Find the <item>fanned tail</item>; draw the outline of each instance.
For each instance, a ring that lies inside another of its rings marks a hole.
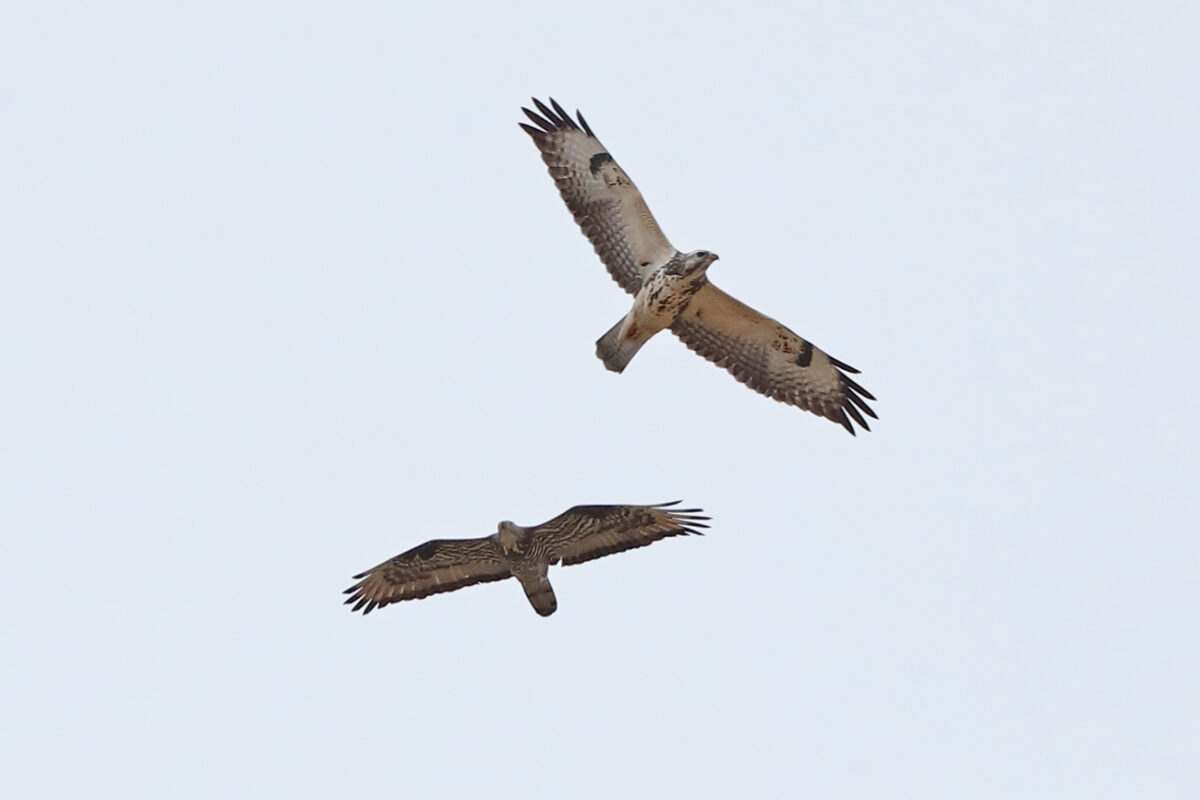
[[[555,594],[549,582],[545,565],[539,574],[525,575],[517,574],[530,603],[538,614],[545,617],[554,613],[557,608],[557,602]]]
[[[653,334],[641,336],[630,336],[622,335],[622,331],[626,318],[622,318],[596,342],[596,354],[603,362],[606,368],[617,373],[621,373],[636,354]]]

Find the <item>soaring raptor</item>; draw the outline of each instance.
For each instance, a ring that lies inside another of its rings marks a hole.
[[[701,534],[709,517],[701,515],[701,509],[673,509],[680,501],[654,506],[602,505],[576,506],[539,526],[523,527],[506,520],[499,523],[497,532],[485,538],[429,541],[353,577],[359,581],[345,591],[354,610],[365,613],[398,601],[423,598],[436,593],[452,591],[469,585],[517,577],[536,613],[547,617],[557,609],[556,597],[547,577],[550,564],[574,565],[622,551],[642,547],[669,536]]]
[[[729,371],[738,380],[762,394],[830,419],[855,434],[851,420],[869,431],[863,415],[878,418],[865,401],[876,399],[846,374],[859,371],[830,356],[783,325],[729,296],[707,280],[706,271],[718,256],[705,250],[681,253],[666,239],[636,186],[601,143],[578,110],[574,119],[552,98],[549,107],[535,98],[536,111],[521,109],[536,126],[520,123],[536,144],[568,208],[612,276],[635,299],[632,310],[597,342],[597,353],[607,368],[620,373],[651,336],[668,327],[688,348]]]

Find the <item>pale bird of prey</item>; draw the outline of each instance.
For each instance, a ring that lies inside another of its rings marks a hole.
[[[607,151],[578,110],[574,119],[552,98],[550,108],[535,98],[536,111],[521,109],[536,126],[520,123],[536,144],[566,204],[613,278],[635,298],[632,310],[597,341],[597,353],[607,368],[620,373],[651,336],[668,327],[688,348],[729,371],[738,380],[758,392],[837,422],[855,435],[852,421],[869,430],[863,415],[878,418],[865,401],[876,399],[846,374],[859,371],[830,356],[783,325],[731,297],[707,280],[706,272],[718,256],[704,249],[682,254],[666,239],[635,184]]]
[[[666,537],[701,533],[710,517],[701,515],[702,509],[674,509],[677,501],[654,506],[608,505],[576,506],[540,525],[525,528],[508,521],[500,522],[496,533],[484,538],[429,541],[353,577],[358,581],[343,593],[351,596],[344,602],[365,614],[394,602],[421,598],[484,582],[516,577],[537,614],[548,616],[557,609],[557,600],[548,579],[548,567],[555,564],[572,565],[631,549],[645,546]]]

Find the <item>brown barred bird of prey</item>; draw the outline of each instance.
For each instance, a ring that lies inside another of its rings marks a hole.
[[[579,505],[542,524],[524,528],[509,521],[500,522],[496,533],[484,538],[431,540],[353,577],[358,581],[343,593],[350,595],[346,602],[366,614],[378,607],[458,589],[478,583],[517,578],[534,610],[547,617],[557,609],[557,600],[548,579],[549,565],[574,565],[630,549],[646,546],[666,537],[701,533],[709,518],[699,509],[676,509],[679,501],[652,506],[610,505]]]
[[[832,420],[855,434],[854,422],[869,431],[863,415],[878,418],[865,401],[876,399],[847,375],[859,371],[830,356],[777,321],[734,299],[707,280],[706,272],[718,256],[703,249],[682,254],[665,237],[635,184],[600,142],[578,110],[574,119],[552,98],[549,107],[535,98],[536,111],[522,108],[534,125],[519,123],[535,142],[569,210],[618,284],[635,298],[632,310],[597,341],[597,353],[607,368],[620,373],[651,336],[668,327],[688,348],[729,371],[739,381],[762,394]]]

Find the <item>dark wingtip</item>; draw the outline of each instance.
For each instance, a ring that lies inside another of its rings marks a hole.
[[[536,98],[531,98],[539,113],[548,119],[556,123],[558,122],[555,112],[540,100]]]
[[[553,98],[549,98],[549,105],[535,97],[530,99],[536,109],[537,113],[525,107],[520,108],[532,121],[543,130],[535,131],[526,127],[526,131],[532,136],[542,135],[556,131],[567,131],[571,130],[584,132],[589,136],[595,137],[592,130],[580,112],[576,110],[576,115],[578,122]]]
[[[855,381],[847,376],[843,375],[842,378],[843,383],[852,390],[860,394],[866,399],[874,401],[876,399],[870,392],[866,390]]]
[[[861,371],[844,362],[829,356],[830,362],[836,367],[853,374],[859,374]]]
[[[866,430],[870,430],[868,425],[856,407],[848,402],[843,405],[844,412],[849,414],[850,417],[862,427]]]
[[[543,129],[543,133],[555,130],[555,125],[547,119],[532,111],[523,107],[522,110],[530,120]]]
[[[876,414],[853,390],[845,393],[844,397],[860,410],[875,419],[879,419]]]
[[[585,132],[591,137],[595,138],[595,135],[580,111],[576,108],[576,115],[580,124]]]
[[[838,418],[834,418],[834,421],[839,423],[853,436],[857,435],[853,426],[845,413],[843,411]]]
[[[535,140],[542,138],[546,135],[544,131],[534,127],[525,123],[518,123],[520,128],[521,128]]]
[[[878,420],[876,412],[867,405],[866,400],[876,401],[876,397],[847,375],[845,372],[858,373],[859,371],[840,361],[831,357],[830,362],[836,367],[844,371],[838,373],[843,388],[842,397],[840,419],[835,419],[854,435],[856,434],[847,416],[859,424],[866,432],[872,430],[862,414]]]
[[[561,119],[565,124],[576,130],[580,128],[571,117],[554,98],[550,98],[550,103]]]

